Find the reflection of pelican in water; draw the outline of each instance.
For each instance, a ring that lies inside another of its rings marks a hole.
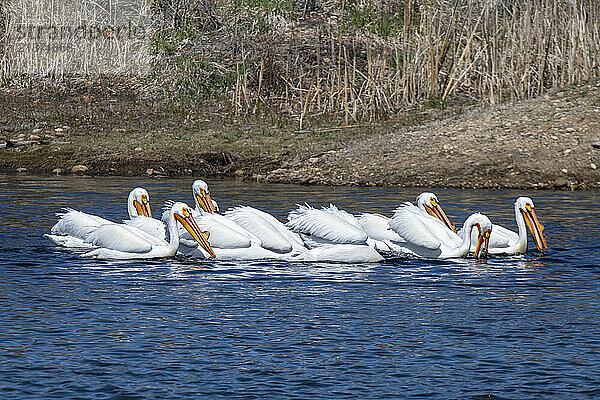
[[[163,214],[163,220],[166,225],[168,240],[162,240],[137,228],[124,224],[111,223],[102,225],[85,235],[83,241],[99,248],[84,254],[84,256],[106,259],[141,259],[167,257],[176,255],[179,245],[179,236],[178,225],[182,226],[202,247],[211,256],[216,257],[208,242],[209,234],[201,231],[193,217],[189,208],[183,203],[175,203]]]
[[[102,225],[115,223],[104,218],[72,209],[67,208],[65,213],[59,213],[60,219],[51,229],[51,234],[44,235],[58,245],[66,247],[91,247],[91,245],[83,240],[85,236]],[[150,207],[148,192],[142,188],[135,188],[129,193],[127,205],[130,221],[134,221],[153,220]],[[160,221],[156,223],[163,225]]]
[[[492,227],[490,220],[485,216],[479,213],[471,215],[466,221],[464,233],[460,237],[437,219],[424,214],[416,207],[408,202],[405,205],[398,208],[388,224],[390,228],[400,236],[405,242],[393,242],[392,251],[427,258],[447,258],[464,257],[469,253],[472,241],[471,236],[472,231],[476,236],[476,246],[473,255],[478,258],[486,254]]]
[[[289,213],[287,226],[300,235],[309,250],[299,255],[295,259],[301,261],[366,262],[375,262],[382,261],[383,257],[368,243],[369,237],[364,231],[347,219],[347,213],[339,210],[333,205],[327,208],[317,209],[307,206],[301,206]]]
[[[531,233],[535,244],[539,251],[547,250],[548,248],[543,232],[544,228],[540,223],[535,213],[533,201],[527,197],[519,197],[514,204],[515,217],[518,228],[518,234],[501,226],[494,224],[490,238],[489,254],[523,254],[527,252],[527,227]]]

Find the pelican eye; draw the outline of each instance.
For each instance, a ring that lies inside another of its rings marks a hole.
[[[190,216],[189,210],[187,208],[183,208],[182,211],[185,218],[186,216],[186,218]]]
[[[432,207],[436,207],[436,200],[432,198],[430,201],[430,204],[431,202]]]
[[[141,198],[142,202],[147,202],[147,198],[146,195],[142,195]]]
[[[490,229],[486,229],[485,233],[484,231],[484,236],[487,238],[489,238],[491,233]]]

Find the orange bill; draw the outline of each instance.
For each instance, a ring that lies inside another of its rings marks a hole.
[[[189,213],[185,218],[175,213],[175,217],[197,242],[214,258],[216,258],[216,255],[210,245],[208,241],[209,236],[209,232],[203,232],[198,226],[196,222],[193,217]]]
[[[216,211],[215,209],[209,193],[203,190],[202,190],[200,195],[196,194],[196,199],[198,203],[202,208],[205,212],[211,213],[215,213]]]
[[[528,204],[525,211],[521,210],[522,213],[527,226],[532,235],[535,244],[539,251],[549,250],[543,233],[544,229],[543,225],[539,221],[535,212]]]
[[[456,232],[456,228],[454,224],[452,224],[448,218],[439,204],[432,199],[432,206],[424,204],[425,210],[426,208],[427,213],[437,218],[443,222],[448,228],[454,232]]]
[[[150,205],[147,199],[145,199],[145,196],[142,196],[142,203],[141,203],[136,200],[133,201],[134,206],[139,215],[144,216],[151,218],[152,216]]]

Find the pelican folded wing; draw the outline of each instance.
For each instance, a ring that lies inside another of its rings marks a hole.
[[[422,220],[423,217],[412,209],[415,206],[409,205],[408,205],[397,208],[393,216],[388,223],[389,227],[407,242],[427,249],[434,250],[440,248],[441,243]]]
[[[99,247],[128,253],[149,253],[152,249],[152,244],[142,238],[132,231],[133,228],[117,224],[107,224],[101,226],[85,237],[86,242]]]

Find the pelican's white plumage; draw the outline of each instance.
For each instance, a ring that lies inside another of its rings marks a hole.
[[[337,209],[332,209],[332,205],[328,208],[316,209],[308,205],[299,205],[297,209],[292,211],[288,215],[288,221],[287,226],[296,232],[316,237],[323,240],[333,243],[344,244],[362,244],[366,243],[368,236],[365,232],[336,213]]]
[[[289,212],[287,226],[295,232],[300,234],[309,250],[299,255],[296,259],[308,261],[362,262],[377,262],[383,259],[379,253],[367,243],[368,235],[358,227],[347,220],[347,216],[335,207],[316,209],[308,205],[299,205],[297,209]]]
[[[225,213],[226,217],[256,236],[260,239],[264,248],[279,253],[288,253],[292,251],[293,247],[289,240],[285,237],[267,220],[253,211],[249,210],[251,207],[236,207],[235,209],[229,210]]]
[[[518,197],[514,204],[514,210],[515,218],[518,228],[518,233],[514,232],[499,225],[494,224],[490,238],[489,254],[523,254],[527,252],[528,241],[527,238],[527,229],[529,228],[530,232],[539,251],[547,250],[547,244],[543,233],[544,227],[540,224],[534,209],[535,207],[533,201],[528,197]],[[461,235],[462,229],[459,233]]]
[[[390,218],[377,214],[363,213],[357,218],[360,228],[369,235],[368,236],[374,240],[376,248],[380,251],[391,251],[395,242],[401,243],[405,240],[391,229],[388,224]],[[441,207],[435,194],[426,192],[422,192],[416,199],[417,204],[415,212],[419,211],[424,217],[435,218],[442,222],[453,234],[454,226],[449,220]]]
[[[167,234],[165,225],[163,221],[150,217],[140,215],[123,221],[124,224],[134,227],[143,231],[155,237],[160,238],[165,238]]]
[[[405,242],[395,242],[392,250],[405,254],[428,258],[450,258],[466,256],[469,252],[471,243],[471,230],[477,228],[478,244],[476,257],[481,250],[486,250],[489,236],[492,226],[488,218],[481,214],[472,214],[465,223],[465,232],[469,232],[460,237],[445,226],[439,219],[430,217],[410,203],[406,203],[397,209],[388,223],[391,229],[403,238]],[[481,249],[481,243],[485,241],[485,249]]]
[[[203,211],[199,212],[194,211],[194,216],[200,228],[211,232],[209,241],[217,259],[222,260],[246,260],[269,259],[277,259],[284,258],[284,255],[269,250],[262,247],[262,243],[259,238],[248,232],[223,216],[218,214],[207,213]],[[179,249],[180,253],[186,256],[196,258],[207,258],[206,252],[195,244],[188,235],[183,233]]]
[[[265,212],[249,206],[239,206],[225,212],[226,217],[230,219],[259,238],[264,248],[280,253],[289,253],[298,254],[306,250],[299,235],[291,231],[281,222],[271,215]]]
[[[83,256],[105,259],[143,259],[174,256],[179,248],[179,236],[178,225],[183,226],[199,244],[203,246],[207,252],[214,256],[207,240],[209,235],[199,229],[186,204],[177,202],[173,204],[166,213],[165,219],[168,236],[168,241],[156,237],[130,225],[112,223],[101,225],[85,236],[83,241],[99,248],[87,252]]]
[[[65,208],[63,213],[57,213],[59,220],[51,229],[51,233],[44,235],[60,246],[69,247],[94,247],[89,243],[82,240],[93,231],[102,225],[109,224],[115,224],[114,222],[101,217],[75,210],[71,208]],[[129,216],[132,221],[138,218],[143,218],[151,217],[148,192],[142,188],[135,188],[128,195],[127,207]]]
[[[203,180],[196,180],[191,187],[196,205],[193,214],[200,228],[211,231],[209,241],[218,259],[229,260],[282,259],[293,255],[275,251],[265,247],[261,239],[252,232],[239,225],[233,220],[222,215],[216,214],[209,205],[213,203],[209,196],[208,186]],[[206,252],[194,243],[186,232],[181,231],[181,243],[179,251],[184,255],[197,258],[206,258]],[[272,249],[282,248],[286,244],[278,244],[274,241],[269,242]],[[280,236],[276,229],[271,227],[270,233],[276,237]]]

